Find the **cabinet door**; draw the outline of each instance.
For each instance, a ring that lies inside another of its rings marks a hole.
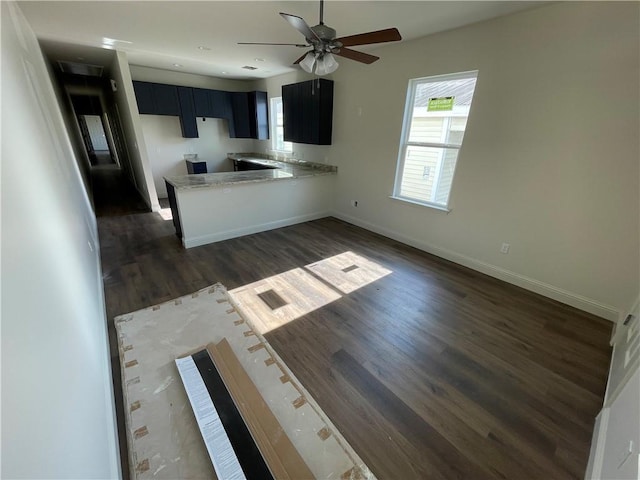
[[[319,108],[321,92],[321,88],[319,80],[312,80],[301,84],[301,122],[302,132],[300,138],[300,143],[311,144],[317,143],[318,139],[319,117]]]
[[[296,118],[295,118],[298,107],[297,84],[282,85],[283,113],[284,140],[291,142],[298,142],[298,132],[296,128]]]
[[[222,91],[216,90],[208,90],[208,95],[211,106],[211,116],[215,118],[223,118],[228,119],[232,117],[231,107],[230,96],[229,92]]]
[[[331,145],[332,141],[332,128],[333,108],[334,86],[334,82],[329,80],[321,79],[321,94],[319,97],[319,110],[318,117],[319,119],[317,144],[322,145]]]
[[[155,106],[155,113],[159,115],[165,115],[180,116],[180,108],[178,98],[177,88],[175,85],[153,84],[153,98]]]
[[[183,138],[198,138],[198,131],[197,127],[193,93],[191,87],[177,87],[177,91],[179,100],[180,112],[180,121]]]
[[[196,117],[214,117],[212,110],[212,107],[209,94],[211,90],[199,88],[193,88],[193,97]]]
[[[293,142],[309,144],[330,145],[332,132],[333,81],[322,79],[308,81],[282,86],[284,122],[284,140]]]
[[[251,138],[249,107],[249,99],[246,92],[231,92],[231,98],[233,114],[233,121],[234,127],[233,138]]]
[[[134,90],[139,113],[142,114],[154,114],[155,110],[153,96],[153,89],[152,84],[147,82],[133,81]]]
[[[269,122],[268,105],[267,92],[257,91],[253,93],[254,97],[255,119],[255,134],[254,138],[261,140],[269,139]]]

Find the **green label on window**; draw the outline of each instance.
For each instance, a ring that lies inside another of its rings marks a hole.
[[[454,99],[453,95],[448,97],[444,97],[432,98],[429,99],[427,111],[450,111],[453,109]]]

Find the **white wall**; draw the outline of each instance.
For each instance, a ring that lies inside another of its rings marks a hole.
[[[219,119],[207,119],[203,122],[202,118],[197,119],[199,138],[187,139],[181,136],[180,122],[178,117],[154,115],[140,115],[143,134],[150,162],[156,189],[160,198],[166,198],[167,194],[163,176],[186,175],[187,171],[183,155],[190,153],[197,153],[199,161],[207,161],[208,173],[234,170],[231,161],[227,159],[227,152],[245,152],[252,151],[253,141],[249,139],[229,139],[228,124],[227,120]]]
[[[452,260],[614,320],[630,308],[639,290],[639,129],[639,7],[637,2],[561,2],[411,41],[382,47],[374,51],[382,60],[368,66],[340,58],[340,67],[333,75],[335,82],[333,147],[293,146],[309,160],[323,160],[339,166],[335,208],[338,216]],[[412,78],[479,69],[477,88],[451,194],[451,214],[391,199],[408,80]],[[300,74],[290,74],[257,83],[258,88],[267,86],[270,96],[280,95],[280,84],[308,78]],[[508,256],[498,253],[502,241],[512,244]],[[349,206],[352,199],[360,201],[357,209]],[[257,142],[257,149],[264,149],[267,142]]]
[[[177,199],[183,235],[183,245],[188,248],[290,225],[328,216],[332,208],[334,187],[336,179],[335,174],[309,177],[253,183],[237,184],[214,187],[176,190]]]
[[[125,53],[117,50],[114,61],[111,67],[112,77],[117,83],[117,91],[113,93],[120,118],[120,122],[126,138],[126,145],[132,169],[134,185],[151,210],[156,211],[160,210],[158,199],[145,143],[140,122],[132,81]]]
[[[44,61],[35,37],[15,3],[1,2],[2,34],[2,175],[1,183],[2,255],[1,314],[2,322],[1,351],[2,419],[1,478],[120,478],[115,417],[96,223]]]
[[[243,80],[238,80],[200,75],[160,69],[135,65],[130,65],[131,78],[134,80],[161,83],[184,86],[232,91],[250,91],[254,90],[254,85],[253,81]]]

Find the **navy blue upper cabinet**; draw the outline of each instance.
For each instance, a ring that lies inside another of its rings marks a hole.
[[[250,126],[249,95],[245,92],[231,92],[231,102],[233,114],[233,128],[230,128],[230,137],[235,138],[253,138]]]
[[[150,114],[180,116],[180,109],[177,87],[173,85],[169,85],[147,82],[133,81],[139,113],[142,114]]]
[[[268,101],[266,92],[229,92],[217,90],[168,85],[149,82],[133,81],[139,114],[148,114],[180,116],[182,136],[186,138],[198,138],[196,118],[220,118],[228,120],[230,138],[244,138],[269,139]]]
[[[179,100],[180,112],[180,121],[183,138],[198,138],[198,132],[195,111],[194,101],[192,88],[188,87],[177,87],[177,91]]]
[[[234,138],[250,138],[263,140],[269,138],[269,128],[267,92],[254,91],[252,92],[231,92],[231,102],[233,113],[233,130],[230,125],[230,136]]]
[[[212,106],[210,100],[209,90],[200,88],[193,88],[193,98],[195,106],[195,115],[198,117],[206,117],[210,118],[214,117],[213,112]]]
[[[332,141],[332,122],[334,82],[326,79],[317,79],[304,82],[282,86],[283,109],[284,119],[284,140],[297,143],[324,145],[330,145]]]
[[[153,89],[154,101],[156,108],[157,115],[171,115],[173,116],[180,115],[180,106],[178,96],[178,87],[173,85],[153,84]]]
[[[212,117],[216,118],[220,118],[231,119],[232,115],[231,98],[231,92],[222,91],[218,90],[208,90],[209,94],[209,100],[211,104],[212,113]]]
[[[231,92],[198,88],[193,88],[193,95],[195,106],[195,112],[197,117],[216,118],[230,119],[232,115],[230,100]]]
[[[155,114],[155,107],[153,99],[153,91],[152,84],[147,82],[133,81],[133,83],[138,109],[140,114]]]
[[[269,124],[268,105],[267,92],[257,91],[251,92],[250,99],[250,103],[252,103],[256,118],[255,125],[255,136],[254,138],[263,140],[269,138]]]

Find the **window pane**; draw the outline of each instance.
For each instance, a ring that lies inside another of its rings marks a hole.
[[[446,206],[448,198],[458,153],[458,149],[434,147],[407,146],[404,162],[404,168],[400,186],[400,196],[420,201],[434,203]]]
[[[276,129],[276,145],[275,149],[278,150],[284,150],[284,138],[283,127],[281,126],[277,126]]]
[[[417,83],[415,91],[415,96],[413,101],[411,121],[408,141],[424,143],[454,143],[449,141],[449,132],[452,128],[462,133],[455,137],[456,143],[461,144],[466,124],[466,118],[468,114],[476,82],[476,78],[459,79]],[[429,99],[453,96],[453,105],[451,110],[438,111],[430,110],[429,105]]]
[[[282,98],[280,97],[272,97],[270,102],[271,108],[270,114],[271,118],[271,127],[272,149],[278,151],[292,152],[292,142],[284,142],[283,125],[284,124]]]
[[[409,82],[407,102],[405,106],[405,117],[398,161],[398,168],[393,193],[395,197],[447,208],[459,151],[462,144],[477,78],[477,71],[433,77],[414,79]]]

